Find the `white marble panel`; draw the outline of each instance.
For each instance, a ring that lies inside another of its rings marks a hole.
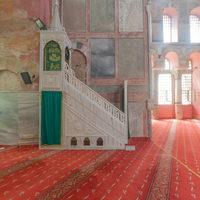
[[[17,133],[18,127],[18,102],[17,93],[14,93],[0,92],[0,144],[10,144],[10,145],[14,144],[18,141],[18,137],[19,138]]]
[[[62,84],[60,83],[62,83],[61,72],[55,72],[53,73],[49,72],[47,73],[43,72],[42,88],[44,91],[45,89],[52,90],[61,90],[62,88],[61,89]]]
[[[129,102],[128,106],[129,112],[129,128],[131,135],[131,137],[143,137],[144,135],[144,126],[143,113],[145,109],[145,103],[143,103]]]

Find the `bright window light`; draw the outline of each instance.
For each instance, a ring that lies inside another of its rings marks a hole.
[[[170,70],[171,69],[171,65],[169,60],[167,59],[165,59],[165,68],[166,70]]]
[[[158,104],[161,105],[165,105],[172,104],[172,81],[171,74],[159,74],[158,81]]]
[[[192,69],[192,60],[189,60],[188,63],[188,69]]]
[[[167,15],[163,15],[163,41],[164,43],[168,43],[172,42],[172,19]]]
[[[199,43],[200,41],[200,16],[192,15],[190,15],[190,39],[191,43]]]
[[[191,74],[182,74],[182,81],[181,79],[182,83],[182,104],[186,105],[187,104],[191,104],[191,88],[192,78]]]

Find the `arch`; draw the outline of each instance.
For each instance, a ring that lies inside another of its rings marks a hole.
[[[90,146],[90,140],[87,136],[84,140],[84,146]]]
[[[178,42],[178,16],[176,8],[172,7],[167,7],[163,9],[163,42],[165,43]]]
[[[72,137],[71,140],[71,146],[77,146],[77,141],[76,137]]]
[[[47,71],[61,71],[61,50],[60,45],[56,42],[52,40],[53,41],[49,41],[45,46],[44,51],[44,70]]]
[[[196,8],[191,9],[190,13],[191,15],[195,15],[200,16],[200,6],[198,7],[194,7]]]
[[[103,146],[103,140],[100,136],[97,140],[97,146]]]
[[[75,49],[72,53],[72,69],[74,70],[76,77],[80,80],[85,83],[87,83],[87,59],[85,55],[79,50]]]
[[[172,51],[173,52],[167,52],[165,55],[165,59],[169,61],[170,63],[170,69],[174,69],[179,67],[179,58],[177,53]]]
[[[189,59],[192,63],[192,69],[195,69],[200,68],[200,52],[193,52],[189,55],[188,60],[189,62]]]

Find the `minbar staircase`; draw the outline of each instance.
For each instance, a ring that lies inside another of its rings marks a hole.
[[[67,64],[63,71],[63,101],[64,123],[64,134],[63,139],[64,145],[68,148],[94,148],[117,149],[124,149],[127,142],[127,122],[126,115],[116,107],[100,95],[78,79],[74,75],[71,68]],[[77,140],[77,145],[74,145],[73,140]],[[88,139],[89,143],[90,144],[86,144]]]

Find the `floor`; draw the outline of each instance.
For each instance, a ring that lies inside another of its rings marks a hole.
[[[131,139],[130,144],[136,145],[136,151],[72,151],[43,150],[39,150],[37,146],[23,146],[19,147],[11,146],[0,146],[0,200],[31,200],[35,199],[44,200],[51,200],[55,199],[64,200],[66,199],[73,200],[165,200],[169,199],[174,200],[196,200],[200,199],[200,126],[197,121],[162,120],[164,121],[153,121],[153,135],[152,140],[143,138]]]

